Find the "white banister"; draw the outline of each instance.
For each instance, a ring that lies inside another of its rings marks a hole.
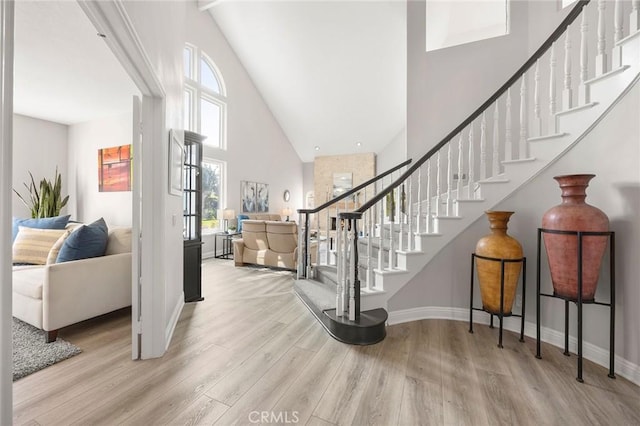
[[[457,193],[456,197],[461,200],[462,196],[462,192],[464,174],[463,167],[463,133],[461,132],[459,136],[458,145],[458,153],[457,172],[457,176],[456,189]]]
[[[436,157],[436,198],[435,215],[436,217],[440,216],[441,192],[441,150],[438,150]]]
[[[630,15],[630,33],[634,33],[640,29],[640,0],[632,0],[632,11]]]
[[[390,212],[389,235],[389,252],[388,269],[394,269],[394,262],[393,260],[395,252],[395,219],[398,212],[398,207],[397,198],[394,203],[392,200],[391,207]],[[398,187],[391,191],[391,198],[396,197],[399,192],[399,188]]]
[[[431,159],[429,158],[426,162],[426,171],[427,175],[426,190],[426,233],[432,233],[431,212]]]
[[[474,178],[474,165],[475,161],[474,154],[474,132],[473,121],[470,125],[468,140],[469,144],[468,151],[468,157],[469,161],[468,164],[469,168],[468,179],[468,187],[467,191],[468,195],[468,199],[475,199],[475,194],[473,190]]]
[[[623,21],[621,0],[614,0],[614,43],[612,55],[612,69],[622,66],[622,46],[617,44],[623,37]]]
[[[484,111],[482,114],[481,124],[480,145],[480,180],[486,179],[487,158],[486,125],[486,115]]]
[[[595,59],[595,75],[599,76],[607,72],[606,43],[605,37],[606,37],[605,30],[606,32],[605,23],[605,13],[606,5],[605,0],[598,0],[597,7],[598,5],[598,15],[597,38],[597,55]]]
[[[330,209],[332,208],[327,208],[329,209],[326,209],[327,220],[326,225],[326,254],[325,252],[326,258],[326,265],[331,265],[331,259],[330,255],[331,245],[331,220]]]
[[[408,231],[407,251],[413,251],[414,247],[413,222],[413,199],[412,182],[412,178],[413,177],[409,176],[407,184],[408,188],[407,203],[406,210],[407,208],[407,224]]]
[[[492,177],[497,177],[500,173],[500,159],[499,136],[499,105],[496,101],[494,112],[493,134],[492,153]]]
[[[383,270],[383,258],[384,250],[383,246],[384,222],[384,208],[385,198],[383,198],[378,202],[379,206],[379,229],[378,242],[379,246],[378,251],[378,270]]]
[[[445,212],[446,216],[451,216],[452,196],[452,145],[449,141],[448,146],[447,154],[446,183],[447,187],[446,204]]]
[[[569,29],[568,28],[565,35],[564,72],[564,88],[562,96],[562,106],[563,110],[567,110],[572,108],[573,104],[572,99],[572,81],[571,50],[572,47],[571,42],[571,38]]]
[[[556,105],[556,68],[557,62],[555,52],[555,48],[556,42],[553,42],[550,48],[549,89],[549,110],[550,116],[549,120],[548,133],[552,134],[556,133],[556,124],[555,115],[557,110]]]
[[[528,157],[527,140],[527,116],[526,93],[526,74],[523,74],[521,82],[520,97],[520,128],[519,151],[519,159],[525,159]]]
[[[586,83],[588,79],[588,29],[587,12],[583,9],[581,18],[580,33],[581,37],[580,42],[580,81],[578,99],[579,104],[582,105],[586,104],[590,102],[589,87]]]
[[[507,88],[507,94],[505,104],[505,150],[504,159],[508,161],[509,160],[513,160],[513,156],[512,125],[512,107],[511,92],[511,88]]]
[[[535,120],[533,125],[536,127],[537,133],[538,136],[542,136],[543,132],[541,115],[540,89],[540,76],[539,61],[537,59],[534,74],[534,94],[533,92],[534,100],[534,116]]]
[[[344,287],[344,259],[343,254],[347,253],[341,249],[341,239],[342,241],[341,230],[339,224],[339,218],[336,214],[336,251],[337,255],[336,259],[337,267],[336,271],[337,273],[336,300],[336,316],[340,317],[343,316],[344,310],[344,295],[343,291]]]
[[[398,234],[398,250],[403,251],[404,249],[404,222],[405,222],[403,214],[404,206],[403,207],[404,196],[403,198],[404,190],[404,182],[398,188],[397,202],[398,210],[399,236]]]
[[[418,176],[417,177],[418,182],[417,187],[417,211],[416,220],[417,218],[416,227],[416,233],[421,233],[422,202],[422,166],[419,166],[417,172]]]
[[[367,212],[368,219],[367,238],[367,267],[366,284],[366,288],[370,290],[373,286],[373,268],[374,268],[372,256],[372,250],[373,240],[375,229],[375,223],[373,214],[375,207],[371,207]],[[373,188],[374,192],[371,196],[376,196],[375,189],[375,183]]]

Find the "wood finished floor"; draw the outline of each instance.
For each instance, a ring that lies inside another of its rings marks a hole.
[[[203,291],[206,301],[185,306],[168,352],[160,360],[130,361],[130,311],[124,310],[62,330],[60,336],[84,349],[82,354],[14,382],[14,424],[34,425],[183,425],[222,425],[268,423],[312,425],[555,425],[640,425],[640,388],[622,378],[609,380],[606,369],[586,361],[583,385],[575,381],[575,357],[564,357],[560,349],[544,344],[542,361],[535,359],[535,340],[519,343],[516,335],[506,332],[503,350],[496,348],[496,331],[477,324],[474,335],[468,333],[466,323],[441,320],[425,320],[388,327],[388,337],[379,344],[363,347],[345,345],[331,339],[293,293],[291,273],[234,267],[232,261],[209,260],[203,264]]]

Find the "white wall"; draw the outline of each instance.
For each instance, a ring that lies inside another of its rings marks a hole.
[[[528,262],[527,321],[535,323],[535,266],[538,228],[545,211],[560,202],[560,191],[552,176],[577,173],[596,173],[587,192],[587,202],[600,208],[609,216],[612,230],[616,232],[616,354],[635,365],[640,366],[640,335],[637,330],[640,325],[640,288],[637,283],[640,272],[640,223],[638,219],[640,212],[640,125],[638,119],[640,108],[640,85],[636,85],[593,131],[566,155],[535,179],[513,195],[497,205],[494,209],[515,211],[509,225],[509,234],[522,242]],[[488,233],[488,223],[485,218],[480,218],[442,251],[407,285],[389,301],[390,312],[428,306],[468,308],[469,274],[470,255],[478,239]],[[588,305],[585,309],[584,340],[608,351],[608,308]],[[563,309],[561,301],[543,300],[541,316],[543,326],[563,332]],[[605,265],[596,297],[602,301],[609,301],[608,269]],[[575,335],[575,305],[571,305],[573,318],[571,335]],[[550,287],[545,267],[543,283]]]
[[[97,163],[98,149],[130,144],[132,143],[132,112],[128,111],[118,115],[94,120],[69,126],[68,146],[69,150],[68,161],[69,187],[72,195],[69,204],[69,211],[75,219],[82,222],[89,223],[103,217],[109,227],[116,226],[132,226],[132,192],[99,192]]]
[[[14,114],[13,119],[14,132],[13,151],[13,187],[24,197],[28,199],[28,191],[22,183],[30,183],[29,171],[33,174],[37,187],[42,178],[53,180],[55,174],[56,166],[62,177],[62,195],[70,195],[70,204],[74,197],[71,192],[67,170],[67,151],[68,127],[65,125],[21,115]],[[13,215],[17,217],[31,217],[30,212],[14,193],[12,196],[12,207]],[[71,212],[68,206],[63,209],[62,213]]]
[[[269,208],[271,213],[280,214],[282,209],[287,206],[295,210],[303,207],[303,168],[302,163],[286,136],[239,60],[210,14],[197,10],[197,2],[187,2],[187,14],[188,30],[186,36],[187,41],[201,48],[215,63],[223,77],[227,90],[228,109],[227,136],[227,151],[205,149],[204,155],[219,159],[227,162],[227,201],[225,207],[240,212],[240,181],[244,180],[269,184]],[[288,203],[284,202],[282,195],[286,188],[291,192],[291,198]]]
[[[190,24],[185,19],[185,10],[188,2],[172,1],[125,1],[124,6],[136,32],[140,39],[157,77],[165,92],[162,108],[164,115],[164,123],[145,123],[154,129],[163,128],[162,133],[153,146],[145,147],[145,155],[153,156],[153,168],[143,171],[153,176],[153,187],[144,189],[143,197],[151,197],[154,211],[153,221],[142,225],[153,234],[153,276],[148,278],[153,284],[153,300],[142,301],[146,316],[144,321],[153,324],[152,351],[154,356],[161,355],[168,343],[183,302],[183,268],[182,197],[169,195],[167,187],[168,177],[168,153],[169,129],[181,129],[183,121],[183,99],[182,90],[183,84],[182,55],[185,39],[185,26]],[[152,305],[149,310],[144,307],[148,304]]]
[[[380,152],[376,153],[376,174],[382,173],[394,167],[407,159],[407,143],[406,138],[407,134],[405,128],[388,144]]]

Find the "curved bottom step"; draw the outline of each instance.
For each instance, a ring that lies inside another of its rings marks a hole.
[[[332,337],[337,340],[344,343],[358,345],[368,345],[377,343],[383,340],[386,335],[386,322],[388,318],[388,314],[386,310],[381,308],[361,312],[360,317],[354,321],[350,321],[347,317],[337,317],[335,309],[321,309],[309,298],[305,292],[294,286],[295,292],[316,318]]]

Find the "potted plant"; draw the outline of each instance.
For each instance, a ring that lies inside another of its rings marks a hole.
[[[13,190],[26,207],[31,211],[31,218],[39,218],[54,217],[59,215],[62,208],[67,204],[69,197],[68,195],[62,198],[61,191],[62,187],[61,178],[56,166],[55,176],[53,182],[44,178],[40,181],[40,185],[36,186],[34,177],[30,171],[31,182],[28,186],[27,183],[23,183],[29,193],[28,200],[23,197],[17,190]]]

